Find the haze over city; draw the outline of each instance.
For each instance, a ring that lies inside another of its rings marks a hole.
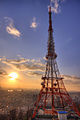
[[[41,77],[44,74],[45,70],[45,58],[47,51],[48,29],[48,24],[49,20],[48,15],[48,10],[49,0],[33,0],[21,0],[12,0],[14,1],[8,0],[0,0],[0,86],[3,88],[15,88],[36,89],[40,89]],[[79,34],[80,28],[80,0],[60,0],[62,1],[55,0],[55,2],[52,0],[52,17],[53,29],[53,33],[55,44],[55,49],[58,56],[57,59],[59,69],[61,74],[64,78],[64,82],[66,87],[68,91],[80,91],[80,53],[79,55],[80,47],[80,32]]]

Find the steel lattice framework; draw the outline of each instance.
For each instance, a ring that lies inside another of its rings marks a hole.
[[[65,85],[64,87],[63,79],[60,75],[56,60],[57,54],[55,53],[55,49],[53,37],[52,21],[51,16],[51,5],[49,8],[49,27],[48,31],[49,35],[48,40],[48,51],[46,57],[46,62],[47,60],[45,74],[46,75],[42,76],[42,84],[41,82],[42,87],[39,94],[37,101],[36,101],[34,109],[32,118],[35,118],[39,111],[42,110],[43,110],[44,114],[55,115],[56,115],[58,110],[64,110],[71,111],[71,110],[75,111],[76,114],[80,116],[80,114],[74,103],[66,90]]]

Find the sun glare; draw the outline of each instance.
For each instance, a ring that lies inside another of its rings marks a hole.
[[[18,74],[14,72],[13,72],[8,75],[10,78],[10,80],[16,80],[14,79],[18,78]]]

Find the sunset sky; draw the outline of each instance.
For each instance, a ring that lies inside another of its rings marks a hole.
[[[10,88],[29,88],[33,89],[40,88],[41,78],[41,77],[45,70],[45,56],[47,51],[48,29],[48,12],[49,0],[0,0],[0,85],[1,87]],[[52,2],[52,14],[53,30],[54,30],[53,34],[55,42],[55,47],[57,55],[58,55],[57,60],[59,68],[61,75],[63,75],[65,79],[64,80],[67,90],[72,91],[80,91],[80,0],[51,0]],[[18,73],[18,77],[14,80],[16,81],[11,81],[9,75],[9,74],[13,72]]]

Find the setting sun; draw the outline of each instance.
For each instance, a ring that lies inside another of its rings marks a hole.
[[[16,80],[14,79],[18,78],[18,74],[14,72],[13,72],[8,75],[10,78],[10,80]]]

